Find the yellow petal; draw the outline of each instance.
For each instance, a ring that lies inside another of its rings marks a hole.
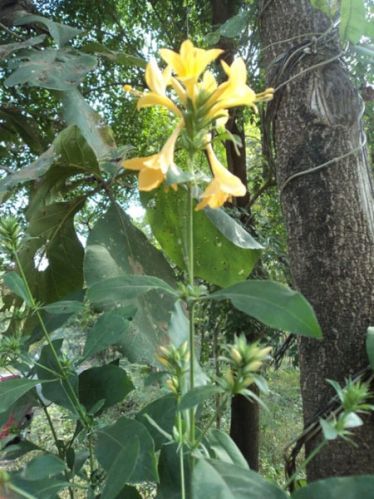
[[[172,77],[171,78],[170,83],[173,88],[178,96],[179,100],[185,105],[187,101],[187,95],[186,91],[176,78]]]
[[[151,59],[146,68],[145,75],[146,82],[151,91],[161,95],[165,94],[166,87],[168,82],[161,71],[155,59]]]
[[[163,182],[165,177],[163,173],[159,170],[145,168],[140,171],[138,180],[139,184],[139,191],[150,191],[156,188]]]
[[[138,157],[123,161],[122,165],[125,169],[134,170],[142,170],[145,166],[145,162],[149,160],[151,157],[149,156],[147,157]]]
[[[207,50],[196,48],[189,39],[182,43],[179,54],[167,49],[161,49],[160,54],[166,63],[172,67],[178,78],[192,78],[196,80],[209,64],[219,56],[223,51],[220,49],[215,49]]]
[[[156,105],[160,105],[165,107],[178,116],[182,118],[182,113],[174,103],[168,97],[157,94],[153,92],[149,92],[142,95],[138,101],[137,106],[138,110],[142,108]]]
[[[209,162],[213,172],[214,177],[219,183],[219,189],[223,192],[229,195],[238,197],[245,196],[246,188],[239,178],[234,175],[230,172],[220,163],[215,155],[210,143],[206,147],[207,154],[209,159]]]

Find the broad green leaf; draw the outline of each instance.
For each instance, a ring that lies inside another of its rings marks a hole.
[[[31,49],[22,53],[22,59],[12,61],[13,68],[16,61],[18,65],[15,70],[5,81],[5,85],[9,87],[26,84],[30,86],[34,86],[53,90],[64,91],[72,90],[81,82],[85,75],[95,67],[96,63],[96,58],[88,54],[79,53],[78,51],[69,49],[59,49],[47,48],[42,51]]]
[[[42,450],[40,447],[31,442],[27,440],[21,440],[19,443],[10,445],[1,451],[1,459],[12,461],[17,459],[32,451],[38,450]]]
[[[244,30],[248,25],[249,17],[247,12],[242,12],[232,17],[225,22],[219,29],[221,36],[229,38],[234,38],[239,37]]]
[[[373,497],[374,483],[374,475],[364,475],[362,476],[358,476],[331,478],[316,481],[298,490],[292,495],[292,499],[343,499],[369,499]]]
[[[122,484],[121,488],[126,484],[132,484],[144,481],[153,481],[157,480],[156,460],[154,453],[154,445],[151,437],[145,427],[137,421],[132,420],[122,416],[115,424],[102,428],[97,431],[97,440],[95,450],[97,459],[103,468],[110,474],[112,468],[114,468],[118,474],[122,463],[123,468],[122,477]]]
[[[83,283],[83,249],[74,227],[74,215],[82,208],[84,199],[78,198],[68,202],[55,203],[47,206],[40,205],[33,210],[29,219],[29,233],[32,237],[25,240],[20,251],[20,259],[33,295],[36,300],[43,303],[51,303],[64,299],[69,295],[82,289]],[[40,264],[44,265],[44,270],[38,268]]]
[[[178,408],[179,411],[183,411],[194,407],[204,402],[211,397],[216,394],[222,391],[219,387],[211,385],[206,385],[204,386],[199,386],[192,389],[187,392],[181,399]]]
[[[172,434],[172,430],[175,423],[177,405],[175,396],[171,394],[162,397],[156,400],[145,407],[137,414],[136,419],[142,423],[147,429],[151,435],[154,441],[156,451],[160,449],[163,444],[167,442],[165,435],[159,431],[155,425],[147,419],[146,415],[150,417],[162,430],[168,434]]]
[[[369,57],[370,58],[374,59],[374,45],[355,45],[355,50],[361,54],[362,54]]]
[[[374,327],[369,327],[367,331],[366,344],[366,349],[369,360],[369,364],[374,371]]]
[[[279,488],[269,482],[256,473],[248,469],[243,469],[242,467],[215,460],[202,459],[198,459],[194,468],[192,475],[192,495],[194,499],[205,499],[209,498],[220,499],[287,499],[288,495]]]
[[[196,275],[214,284],[224,287],[246,279],[252,270],[260,255],[260,250],[239,247],[224,237],[221,231],[213,224],[204,211],[195,211],[193,215],[194,221],[194,262]],[[162,187],[151,194],[142,193],[141,197],[143,204],[147,211],[147,216],[153,232],[164,251],[179,267],[186,269],[188,240],[187,235],[187,229],[188,225],[187,214],[188,199],[187,192],[184,188],[180,188],[177,193],[171,190],[166,193]]]
[[[124,336],[129,327],[129,322],[126,318],[131,318],[132,314],[136,314],[136,309],[128,310],[131,314],[120,313],[120,311],[115,310],[104,313],[97,321],[88,333],[83,354],[83,360],[96,354],[104,350],[109,346],[119,342],[124,339]]]
[[[79,378],[79,401],[86,407],[87,411],[91,411],[100,401],[104,401],[100,408],[100,412],[110,407],[123,400],[134,388],[133,384],[125,371],[116,365],[110,364],[91,368],[80,373]]]
[[[237,247],[245,249],[258,250],[262,250],[263,248],[240,224],[231,217],[222,209],[217,209],[205,208],[204,212],[209,219],[222,234]]]
[[[7,381],[2,381],[0,384],[0,413],[7,411],[17,400],[33,388],[40,383],[40,380],[20,379],[11,379]]]
[[[118,205],[113,205],[108,211],[97,223],[88,238],[84,263],[84,275],[88,288],[105,279],[130,275],[142,275],[156,276],[174,287],[175,283],[174,273],[164,257],[147,239],[145,235],[131,223],[129,218]],[[155,354],[159,345],[168,342],[167,325],[175,299],[171,296],[165,294],[162,298],[158,292],[153,291],[133,301],[137,311],[131,323],[128,333],[121,344],[122,351],[132,361],[156,364]]]
[[[276,282],[265,280],[248,280],[243,282],[216,292],[209,296],[211,299],[216,300],[229,299],[237,309],[273,328],[311,337],[320,338],[322,333],[313,309],[306,299],[299,293],[283,285]]]
[[[348,41],[354,44],[359,43],[361,36],[365,33],[366,27],[366,21],[365,16],[366,12],[364,0],[341,0],[340,16],[341,16],[339,28],[340,37],[343,42],[347,42]]]
[[[109,468],[103,492],[101,496],[104,499],[115,499],[123,489],[124,485],[128,481],[130,480],[136,466],[136,458],[139,454],[140,448],[139,440],[136,438],[131,440],[126,448],[126,452],[123,448],[118,453],[110,468]]]
[[[162,446],[158,463],[159,481],[157,492],[157,499],[181,499],[181,488],[180,465],[177,444],[173,443]],[[190,477],[191,473],[190,468],[190,460],[187,455],[184,461],[184,469],[186,489],[186,497],[189,498],[195,497],[191,495],[190,484]],[[204,499],[213,499],[214,496],[208,496]]]
[[[96,41],[92,41],[85,44],[80,50],[87,53],[93,53],[104,57],[108,59],[114,63],[126,66],[136,66],[142,68],[146,68],[146,61],[139,57],[123,52],[114,51]]]
[[[80,175],[84,172],[91,174],[100,172],[95,155],[76,126],[73,125],[66,128],[57,135],[51,146],[34,161],[29,165],[7,176],[0,181],[0,192],[5,192],[18,184],[38,179],[45,176],[39,183],[37,196],[32,198],[31,205],[38,205],[38,200],[42,201],[53,192],[64,186],[66,179],[71,176]]]
[[[142,499],[142,497],[139,493],[135,487],[129,486],[125,486],[116,497],[116,499]],[[106,496],[102,495],[102,499],[106,499]]]
[[[31,38],[27,40],[19,42],[7,44],[0,45],[0,59],[4,59],[12,53],[22,49],[31,47],[42,43],[45,39],[47,35],[39,35],[39,36]]]
[[[337,12],[339,8],[339,4],[337,0],[311,0],[311,3],[313,7],[321,11],[326,15],[331,18],[336,15]]]
[[[110,128],[102,123],[102,118],[89,105],[77,89],[72,89],[64,93],[63,100],[63,104],[65,120],[70,124],[76,125],[85,139],[87,143],[94,152],[99,163],[112,157],[112,153],[116,148],[113,134]]]
[[[15,294],[18,296],[30,306],[32,306],[32,301],[26,286],[23,280],[17,272],[13,271],[6,273],[3,277],[4,284]]]
[[[133,299],[141,296],[153,290],[160,292],[161,296],[165,293],[176,297],[178,296],[176,290],[172,288],[165,282],[153,276],[129,275],[124,275],[103,280],[94,284],[88,289],[87,296],[92,303],[105,307],[112,305],[126,304]]]
[[[84,307],[83,303],[79,301],[67,300],[62,300],[42,307],[47,313],[55,315],[56,314],[73,314],[77,313],[82,312]]]
[[[44,454],[37,457],[28,462],[26,466],[22,472],[22,477],[27,480],[40,480],[54,476],[63,472],[65,468],[65,463],[58,457],[54,455],[50,454]]]
[[[5,192],[12,188],[16,185],[37,179],[46,173],[53,163],[56,157],[55,151],[53,147],[51,147],[36,160],[28,166],[21,169],[11,174],[0,180],[0,192]]]
[[[17,486],[17,488],[25,492],[30,495],[24,496],[30,499],[30,496],[36,499],[54,499],[57,497],[57,493],[69,486],[69,483],[57,476],[51,479],[51,478],[39,480],[27,480],[23,478],[21,473],[15,473],[11,475],[11,482]],[[23,496],[21,494],[17,494],[18,498]]]
[[[244,469],[249,469],[248,464],[236,444],[227,433],[216,429],[211,429],[207,436],[205,445],[208,449],[209,453],[213,459],[217,459],[222,462],[226,462],[240,467]]]
[[[78,376],[73,372],[69,374],[66,381],[63,376],[55,357],[61,355],[61,349],[63,340],[59,339],[52,342],[53,348],[49,345],[43,347],[38,361],[38,365],[35,368],[36,372],[42,386],[42,392],[45,398],[70,410],[73,414],[77,415],[77,412],[74,401],[78,398]],[[45,382],[47,379],[48,383]]]
[[[69,40],[78,35],[82,33],[82,31],[76,28],[59,23],[57,23],[47,18],[37,15],[27,15],[23,17],[16,20],[16,25],[39,23],[47,27],[49,32],[52,37],[60,47],[66,44]]]

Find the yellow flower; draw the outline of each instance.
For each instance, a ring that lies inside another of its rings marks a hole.
[[[169,169],[173,169],[177,175],[178,171],[174,162],[174,156],[175,144],[181,129],[181,124],[179,124],[167,141],[159,153],[145,157],[139,157],[124,161],[122,166],[126,169],[139,171],[139,191],[150,191],[158,187],[164,180]]]
[[[217,208],[221,206],[233,196],[240,197],[245,195],[246,189],[240,179],[231,173],[220,163],[215,155],[211,145],[209,143],[205,148],[207,153],[210,165],[212,169],[214,178],[202,195],[202,199],[195,208],[198,211],[208,206],[212,208]]]
[[[178,116],[183,117],[181,112],[171,99],[166,96],[166,87],[170,84],[171,74],[171,68],[167,67],[162,73],[155,59],[153,59],[147,64],[145,75],[146,82],[151,92],[144,93],[140,97],[137,104],[137,110],[138,109],[155,105],[160,105],[165,107]]]
[[[222,65],[228,77],[227,81],[223,83],[213,92],[206,105],[209,109],[208,116],[213,119],[221,115],[223,111],[233,107],[242,106],[251,106],[255,108],[255,102],[262,100],[270,100],[273,96],[274,90],[270,88],[261,94],[257,94],[246,84],[247,74],[245,63],[241,58],[237,58],[230,67],[222,60]]]
[[[197,81],[200,75],[210,63],[216,59],[223,51],[220,49],[213,49],[207,50],[196,48],[190,40],[187,40],[182,43],[179,54],[169,49],[160,49],[160,55],[164,60],[173,70],[179,80],[183,82],[187,90],[189,96],[191,99],[194,91],[194,85]]]

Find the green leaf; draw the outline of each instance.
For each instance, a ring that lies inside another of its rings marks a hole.
[[[109,126],[103,125],[102,119],[99,114],[92,109],[77,89],[73,89],[64,93],[63,104],[65,120],[69,123],[77,126],[88,144],[94,152],[97,159],[100,162],[110,159],[116,147],[112,131]]]
[[[61,349],[63,340],[59,339],[52,342],[53,350],[50,345],[45,345],[42,349],[38,363],[35,369],[38,377],[42,386],[42,392],[45,398],[70,410],[73,414],[77,415],[77,410],[74,403],[75,398],[78,398],[78,376],[73,372],[69,375],[67,381],[64,377],[64,373],[61,372],[55,357],[55,352],[59,357],[61,354]]]
[[[40,383],[40,380],[20,379],[9,379],[11,380],[0,382],[0,413],[7,411],[17,400]]]
[[[181,485],[180,466],[177,443],[164,445],[161,449],[158,465],[159,476],[160,478],[157,492],[157,499],[181,499]],[[196,498],[191,495],[190,485],[191,481],[190,459],[186,458],[184,461],[184,470],[186,490],[186,498]],[[208,496],[204,499],[215,499],[214,496]]]
[[[178,411],[183,411],[194,407],[204,402],[211,397],[216,394],[222,392],[222,388],[221,390],[218,386],[209,385],[202,386],[196,387],[190,390],[182,397],[178,407]]]
[[[21,42],[12,43],[8,44],[0,45],[0,59],[5,59],[8,55],[19,50],[41,44],[45,39],[47,35],[39,35],[39,36],[31,38]]]
[[[10,445],[1,451],[1,458],[8,461],[12,461],[17,459],[23,456],[32,451],[38,450],[42,450],[40,447],[29,441],[25,440],[21,440],[19,443]]]
[[[31,49],[22,53],[22,59],[16,60],[12,60],[12,67],[17,62],[18,66],[15,70],[4,82],[6,86],[11,87],[17,85],[22,85],[26,83],[30,86],[34,86],[53,90],[64,91],[73,90],[82,80],[85,75],[95,67],[96,63],[96,58],[90,55],[81,53],[75,50],[67,49],[57,49],[47,48],[42,51],[38,51]]]
[[[58,476],[53,479],[49,478],[40,480],[27,480],[23,478],[21,473],[11,474],[11,482],[15,485],[21,490],[29,494],[27,497],[30,498],[30,495],[36,499],[54,499],[57,497],[57,493],[69,486],[70,484],[59,477]],[[21,494],[17,494],[18,498],[23,496]]]
[[[116,365],[111,364],[102,366],[91,368],[82,372],[79,376],[79,401],[86,407],[87,411],[91,411],[101,401],[105,401],[98,411],[101,412],[123,400],[134,388],[133,384],[125,371]]]
[[[368,57],[374,59],[374,45],[355,45],[354,47],[355,49],[358,53]]]
[[[368,499],[373,496],[374,484],[374,475],[365,475],[361,476],[358,476],[331,478],[316,481],[298,490],[292,495],[292,499],[314,499],[318,498],[329,499]]]
[[[214,300],[229,299],[237,309],[273,328],[311,337],[320,338],[322,333],[313,309],[306,299],[299,293],[283,285],[276,282],[265,280],[248,280],[214,293],[209,297]]]
[[[122,480],[122,484],[118,491],[126,484],[138,483],[144,481],[153,481],[157,480],[156,462],[154,452],[154,447],[152,439],[148,432],[142,424],[137,421],[132,420],[122,416],[115,424],[103,428],[97,431],[96,457],[103,468],[110,474],[112,469],[116,471],[116,475]],[[121,465],[123,468],[121,472]]]
[[[112,305],[126,304],[131,300],[147,293],[155,289],[162,294],[165,293],[176,297],[178,296],[176,290],[172,288],[165,282],[153,276],[128,275],[124,275],[100,281],[93,285],[88,289],[87,296],[92,303],[105,307]]]
[[[211,429],[207,436],[205,445],[207,448],[212,458],[224,462],[238,466],[244,469],[249,469],[248,464],[237,446],[227,433],[216,429]]]
[[[42,205],[33,210],[29,219],[29,234],[33,237],[27,239],[22,246],[20,252],[21,262],[34,298],[38,301],[44,303],[54,302],[64,298],[68,295],[81,290],[83,285],[83,249],[74,227],[74,214],[83,207],[84,198],[78,198],[68,202],[55,203],[47,206]],[[37,268],[40,262],[48,265],[43,271]]]
[[[225,212],[223,209],[212,209],[208,207],[204,209],[204,212],[209,219],[220,232],[230,241],[236,246],[240,248],[254,250],[262,250],[263,248],[242,226]]]
[[[328,421],[321,418],[320,423],[324,437],[327,440],[335,440],[338,436],[338,434],[336,430],[335,425]]]
[[[142,497],[139,493],[135,487],[125,486],[116,497],[115,499],[142,499]],[[102,495],[102,499],[106,499],[106,496]]]
[[[366,349],[369,360],[369,364],[374,371],[374,327],[369,327],[367,331],[366,342]]]
[[[288,496],[279,488],[273,485],[258,474],[250,470],[246,470],[239,466],[235,466],[227,463],[215,460],[198,459],[194,468],[192,475],[192,496],[196,499],[205,499],[209,498],[220,499],[287,499]],[[323,495],[315,497],[325,497]]]
[[[365,7],[364,0],[342,0],[340,12],[341,18],[339,28],[340,37],[343,43],[348,41],[354,44],[359,43],[361,36],[365,33],[366,27],[366,21],[365,16],[366,12]]]
[[[78,35],[82,33],[82,31],[76,28],[59,23],[53,21],[44,17],[36,15],[28,15],[18,19],[17,20],[14,25],[35,24],[33,23],[40,24],[46,26],[49,32],[52,37],[60,47],[66,44],[69,40]]]
[[[213,224],[204,211],[194,211],[194,262],[196,275],[212,283],[223,287],[246,279],[252,270],[260,255],[259,249],[251,249],[239,247],[224,237],[221,231]],[[166,193],[162,187],[151,194],[141,193],[142,202],[147,211],[147,215],[152,231],[166,254],[182,269],[186,269],[187,253],[187,229],[188,225],[187,216],[188,197],[185,188],[180,188],[178,192],[170,191]],[[226,226],[225,231],[229,231]]]
[[[84,306],[82,302],[70,300],[62,300],[42,307],[47,313],[55,315],[56,314],[75,314],[83,311]]]
[[[337,0],[311,0],[311,3],[313,7],[321,11],[326,15],[331,18],[335,16],[339,8],[339,5]]]
[[[235,38],[240,36],[243,31],[247,28],[249,19],[249,15],[247,12],[243,12],[236,15],[227,20],[219,29],[221,36],[229,38]]]
[[[54,455],[50,454],[44,454],[35,458],[28,462],[26,466],[22,472],[22,476],[24,479],[33,481],[36,480],[40,480],[51,477],[63,472],[65,469],[65,463],[61,459]]]
[[[121,276],[146,274],[160,278],[171,286],[175,286],[174,273],[164,257],[147,239],[143,233],[132,224],[129,218],[118,205],[113,205],[103,217],[99,220],[90,234],[87,243],[84,265],[85,280],[89,288],[104,279]],[[120,343],[124,353],[131,361],[156,364],[155,354],[159,345],[168,342],[167,326],[172,308],[175,300],[172,296],[164,294],[163,299],[157,291],[153,291],[134,300],[133,304],[137,310],[124,341]]]
[[[126,314],[121,314],[118,310],[114,310],[105,313],[101,316],[88,333],[83,353],[82,361],[104,350],[109,346],[118,343],[122,340],[129,327],[129,322],[127,319]],[[136,308],[131,308],[129,317],[136,313]]]
[[[142,423],[148,430],[154,441],[156,451],[160,449],[163,444],[167,442],[166,437],[147,419],[146,414],[166,433],[171,434],[175,421],[177,405],[175,396],[170,394],[162,397],[156,400],[145,407],[137,414],[136,419]]]
[[[123,52],[114,51],[96,41],[92,41],[85,44],[80,50],[87,53],[93,53],[104,57],[108,59],[114,63],[119,64],[125,66],[134,66],[142,68],[145,68],[147,64],[145,60],[139,57]]]
[[[3,276],[4,284],[15,294],[21,298],[26,303],[31,307],[33,304],[28,291],[24,282],[22,278],[18,274],[17,272],[12,271],[7,273]]]

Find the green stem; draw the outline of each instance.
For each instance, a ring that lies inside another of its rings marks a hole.
[[[216,417],[216,414],[213,414],[209,420],[207,424],[204,429],[199,436],[198,440],[194,443],[193,449],[199,448],[198,447],[203,440],[207,434],[209,430],[215,421]],[[220,402],[220,404],[217,410],[220,414],[226,404],[227,400],[227,396],[223,396]]]
[[[44,404],[39,395],[39,402],[41,405],[44,413],[46,417],[53,437],[55,445],[57,449],[60,458],[64,458],[63,454],[61,451],[59,444],[59,440],[51,418],[46,405]]]
[[[296,470],[294,474],[288,479],[284,487],[285,490],[290,486],[292,482],[294,482],[296,478],[300,471],[306,468],[307,466],[322,449],[326,446],[328,442],[327,440],[323,440],[318,446],[313,449],[313,450],[304,461]]]
[[[60,372],[58,374],[59,378],[64,380],[69,389],[70,395],[66,393],[69,399],[76,411],[84,426],[88,427],[85,415],[82,411],[81,406],[67,375],[65,373],[51,339],[37,305],[35,301],[19,258],[16,250],[14,249],[13,251],[18,268],[27,291],[32,310],[35,312],[48,345],[50,348],[53,356]]]
[[[194,258],[193,217],[193,212],[194,208],[193,201],[193,190],[192,185],[189,186],[188,211],[188,280],[191,292],[194,286]],[[195,349],[194,345],[195,327],[194,303],[191,299],[188,304],[189,318],[189,354],[190,352],[189,379],[190,383],[189,390],[193,389],[195,384],[194,377],[194,371]],[[195,439],[195,411],[192,407],[189,412],[190,434],[190,442],[193,446]],[[193,163],[191,157],[191,165]]]
[[[179,450],[180,472],[181,480],[181,499],[186,499],[186,487],[185,482],[184,461],[184,455],[183,444],[181,444],[181,446]],[[181,414],[179,412],[178,417],[178,427],[179,435],[182,435],[183,430]]]

